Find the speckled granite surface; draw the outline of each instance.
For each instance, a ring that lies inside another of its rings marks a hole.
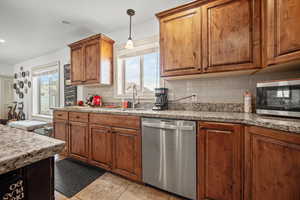
[[[33,163],[50,157],[62,151],[64,147],[65,143],[62,141],[43,136],[30,132],[6,126],[0,125],[0,175],[8,172],[25,166]]]
[[[56,108],[52,108],[55,110],[60,110],[80,112],[103,113],[117,114],[126,115],[136,115],[146,117],[154,117],[176,119],[195,120],[204,121],[223,122],[236,123],[248,125],[253,125],[268,128],[300,134],[300,119],[292,119],[276,117],[267,117],[255,114],[242,113],[222,112],[211,112],[191,111],[187,111],[169,110],[163,111],[141,110],[133,110],[129,109],[125,110],[119,109],[97,108],[72,106],[74,107]]]

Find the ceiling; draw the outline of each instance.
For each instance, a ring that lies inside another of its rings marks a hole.
[[[128,27],[128,18],[125,11],[129,8],[136,9],[136,15],[133,19],[133,24],[139,24],[151,19],[153,19],[155,13],[191,1],[189,0],[50,0],[0,0],[0,38],[7,40],[4,44],[0,44],[0,64],[8,64],[12,65],[31,58],[37,57],[64,47],[69,43],[95,33],[108,33],[123,29]],[[61,23],[63,19],[72,23],[68,25]]]

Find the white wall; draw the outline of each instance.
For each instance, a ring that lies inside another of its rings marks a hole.
[[[156,35],[158,35],[159,31],[159,24],[157,19],[153,18],[153,19],[146,21],[144,23],[133,25],[133,29],[132,32],[133,36],[133,40],[139,40]],[[117,44],[124,43],[127,41],[128,38],[129,30],[127,26],[126,28],[109,33],[106,35],[108,36],[115,40]]]
[[[12,76],[14,71],[14,67],[13,65],[3,64],[0,63],[0,75],[7,76]]]
[[[69,48],[65,48],[49,54],[32,59],[19,63],[14,66],[14,71],[19,73],[21,65],[23,67],[25,71],[29,70],[31,72],[32,68],[49,64],[55,62],[59,61],[60,65],[60,105],[64,105],[64,85],[63,66],[68,63],[70,62],[70,53]],[[24,110],[27,119],[31,119],[32,109],[32,86],[27,95],[25,93],[23,100],[15,96],[15,100],[24,102]]]
[[[41,66],[58,61],[60,62],[60,105],[63,106],[64,104],[64,85],[63,68],[64,64],[70,63],[70,51],[68,47],[67,47],[54,52],[50,53],[46,55],[24,61],[15,65],[12,70],[11,75],[14,72],[18,72],[21,66],[23,66],[24,70],[29,70],[30,72],[33,67]],[[158,24],[157,20],[153,18],[153,19],[145,22],[141,24],[135,25],[133,28],[133,39],[140,39],[158,34]],[[123,43],[127,41],[128,35],[128,27],[121,30],[108,33],[103,33],[115,40],[117,44]],[[32,119],[31,115],[32,113],[32,92],[30,89],[29,92],[23,99],[24,105],[24,110],[27,119]],[[87,89],[84,87],[78,87],[78,99],[83,99],[84,95],[87,93],[82,91]],[[113,87],[106,87],[106,90],[113,91]],[[21,101],[18,97],[14,96],[15,100]],[[100,90],[101,92],[101,87]]]

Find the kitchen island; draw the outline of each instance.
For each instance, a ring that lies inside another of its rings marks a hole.
[[[65,145],[65,142],[44,136],[38,135],[32,132],[28,132],[23,130],[12,128],[6,126],[0,125],[0,199],[41,200],[54,200],[54,155],[61,152]]]

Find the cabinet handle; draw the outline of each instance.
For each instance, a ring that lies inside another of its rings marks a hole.
[[[61,114],[57,114],[57,116],[61,117],[63,115]]]
[[[81,118],[79,117],[81,116],[76,116],[77,119]]]

